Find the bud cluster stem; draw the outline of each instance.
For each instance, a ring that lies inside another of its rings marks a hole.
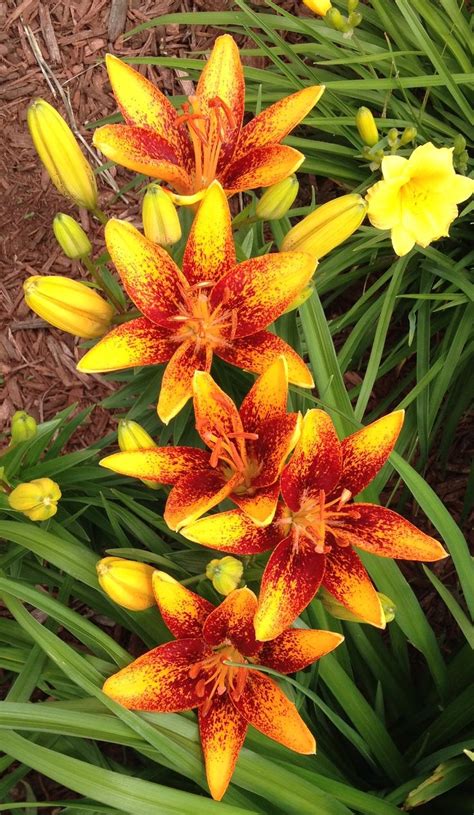
[[[116,298],[104,281],[96,264],[90,257],[84,257],[83,262],[94,281],[106,294],[118,313],[123,314],[125,311],[123,307]]]

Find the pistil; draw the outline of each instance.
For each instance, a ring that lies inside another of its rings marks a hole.
[[[198,192],[208,186],[216,176],[218,163],[221,151],[225,138],[225,120],[231,127],[235,127],[235,118],[230,108],[218,95],[208,101],[208,114],[203,114],[200,96],[194,95],[189,97],[189,102],[183,103],[183,113],[177,120],[177,124],[187,126],[193,149],[195,159],[194,192]]]

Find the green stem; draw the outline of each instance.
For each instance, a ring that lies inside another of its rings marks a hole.
[[[201,579],[206,577],[206,573],[202,573],[180,581],[181,585],[185,585],[185,586],[193,584],[199,582]]]
[[[97,218],[102,225],[104,225],[108,222],[109,218],[108,217],[101,209],[97,207],[96,209],[92,210],[92,214]]]
[[[92,258],[87,256],[82,259],[84,264],[86,267],[95,283],[99,286],[101,290],[105,292],[119,314],[124,314],[124,309],[104,281],[101,274]]]

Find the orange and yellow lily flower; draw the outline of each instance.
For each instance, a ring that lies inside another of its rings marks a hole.
[[[300,414],[286,412],[288,385],[287,366],[284,357],[279,357],[257,380],[245,398],[239,411],[232,400],[220,389],[207,372],[194,373],[194,407],[197,429],[204,443],[210,448],[210,452],[190,447],[155,447],[151,449],[117,453],[103,459],[100,464],[118,473],[157,482],[174,485],[167,500],[163,519],[173,531],[192,522],[228,497],[237,504],[253,523],[260,525],[270,524],[274,516],[279,495],[279,477],[288,456],[296,444],[301,424]]]
[[[234,554],[256,554],[275,547],[263,573],[258,609],[255,619],[256,636],[261,640],[272,639],[292,623],[310,602],[321,585],[347,609],[375,626],[383,628],[385,623],[380,600],[359,557],[353,547],[384,557],[429,561],[441,559],[447,554],[439,542],[422,532],[394,511],[369,503],[353,503],[351,499],[367,487],[387,460],[396,442],[403,423],[404,411],[396,411],[376,421],[340,442],[330,417],[321,410],[310,410],[304,418],[300,437],[290,461],[282,472],[281,485],[283,500],[279,505],[273,523],[265,528],[256,527],[239,509],[210,516],[185,527],[181,533],[191,541]]]
[[[248,588],[236,589],[217,607],[180,584],[166,573],[155,571],[153,578],[155,597],[166,625],[177,639],[151,650],[105,681],[103,689],[105,693],[128,709],[165,713],[183,711],[198,707],[199,727],[208,783],[213,799],[220,800],[225,793],[234,770],[249,724],[270,738],[301,754],[313,754],[316,749],[315,739],[294,706],[271,678],[258,670],[232,666],[229,662],[251,666],[260,664],[286,674],[301,670],[337,647],[344,638],[333,632],[303,629],[287,630],[272,642],[262,643],[255,639],[253,620],[257,605],[256,596]]]
[[[191,203],[199,199],[199,194],[209,186],[214,179],[218,179],[228,194],[271,185],[292,174],[304,160],[303,153],[279,143],[309,112],[323,94],[324,86],[311,86],[284,98],[268,108],[243,127],[245,84],[238,48],[230,34],[217,38],[209,59],[204,68],[195,92],[183,106],[183,112],[179,114],[163,93],[131,67],[112,55],[105,57],[112,89],[126,123],[101,126],[94,134],[94,143],[106,157],[132,170],[168,182],[180,195],[193,197]]]
[[[227,197],[217,181],[207,191],[194,220],[185,251],[181,271],[164,248],[151,242],[129,223],[112,218],[105,227],[106,244],[128,294],[143,315],[113,329],[79,361],[78,370],[90,373],[107,372],[135,366],[169,362],[164,373],[158,405],[158,415],[167,424],[182,408],[192,395],[192,383],[195,370],[210,370],[213,354],[239,367],[261,374],[280,354],[287,360],[289,381],[303,387],[313,387],[312,377],[299,355],[279,337],[265,330],[294,300],[308,282],[314,270],[314,259],[302,252],[273,253],[237,263],[232,235],[231,220]]]

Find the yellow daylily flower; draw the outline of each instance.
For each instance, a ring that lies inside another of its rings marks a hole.
[[[457,204],[467,199],[474,191],[474,180],[455,173],[453,165],[453,148],[437,148],[430,142],[416,148],[408,159],[395,155],[383,157],[381,166],[383,179],[367,191],[368,216],[373,226],[379,229],[390,229],[394,251],[400,256],[407,254],[415,244],[425,247],[434,241],[449,234],[449,227],[458,215]]]

